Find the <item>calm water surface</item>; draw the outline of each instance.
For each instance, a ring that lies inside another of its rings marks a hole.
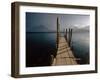
[[[56,33],[52,33],[42,32],[44,33],[38,32],[40,33],[35,32],[31,33],[33,32],[28,32],[30,33],[26,33],[26,67],[41,66],[50,66],[51,64],[51,55],[54,55],[55,58],[56,52]]]
[[[78,61],[80,64],[89,64],[89,32],[81,32],[83,33],[79,32],[80,33],[76,32],[77,33],[74,32],[72,36],[72,46],[73,52],[74,52],[76,57],[81,59]]]
[[[49,61],[51,61],[50,56],[51,54],[56,55],[56,33],[26,33],[26,67],[39,66],[46,66],[50,65],[51,62]],[[84,32],[80,33],[82,32],[77,33],[79,32],[74,32],[72,35],[72,50],[74,53],[75,57],[81,59],[76,61],[79,63],[80,64],[89,64],[89,32]],[[64,35],[64,33],[61,34]]]

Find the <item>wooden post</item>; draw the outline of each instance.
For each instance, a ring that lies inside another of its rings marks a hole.
[[[58,49],[59,37],[59,18],[57,16],[57,47]]]
[[[69,27],[69,32],[68,36],[69,38],[68,39],[68,43],[70,47],[70,29]]]
[[[68,40],[67,37],[67,28],[66,31],[66,37],[65,35],[66,40]]]
[[[68,42],[69,46],[71,46],[72,40],[72,29],[69,28],[69,33],[68,37],[69,35]]]
[[[70,40],[70,47],[72,44],[72,30],[71,28]]]

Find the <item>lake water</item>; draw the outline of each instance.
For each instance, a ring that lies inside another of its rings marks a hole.
[[[26,33],[26,67],[41,66],[49,66],[51,64],[51,60],[50,56],[52,53],[55,57],[57,49],[56,48],[56,33],[47,33],[43,32],[45,33]],[[79,63],[80,64],[89,64],[89,32],[81,32],[83,33],[79,32],[80,33],[76,32],[73,32],[72,37],[72,51],[73,51],[76,58],[81,59],[76,61]],[[64,33],[61,34],[64,35]]]
[[[55,57],[57,49],[56,48],[56,33],[41,32],[37,33],[38,32],[34,32],[32,33],[31,31],[30,33],[26,33],[26,67],[41,66],[50,66],[51,64],[51,55],[54,55]]]
[[[89,46],[90,48],[89,44],[89,40],[90,42],[89,37],[89,32],[74,32],[72,36],[72,48],[74,53],[77,58],[81,58],[80,59],[78,62],[81,64],[89,64]]]

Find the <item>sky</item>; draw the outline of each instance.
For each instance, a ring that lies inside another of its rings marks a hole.
[[[88,15],[81,15],[77,14],[79,15],[75,14],[59,14],[45,13],[35,13],[31,12],[33,13],[29,12],[26,12],[26,32],[52,32],[56,31],[57,27],[57,16],[59,18],[60,30],[61,31],[63,31],[67,28],[82,28],[86,26],[89,26],[90,20],[90,16]]]

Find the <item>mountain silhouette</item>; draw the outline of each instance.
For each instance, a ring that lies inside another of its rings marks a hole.
[[[47,26],[41,25],[37,26],[35,26],[27,28],[27,32],[52,32],[52,29],[51,31],[48,27],[47,29]]]
[[[78,28],[80,27],[75,27],[73,28],[73,32],[89,32],[89,27],[91,26],[85,26],[83,27],[82,27]]]

